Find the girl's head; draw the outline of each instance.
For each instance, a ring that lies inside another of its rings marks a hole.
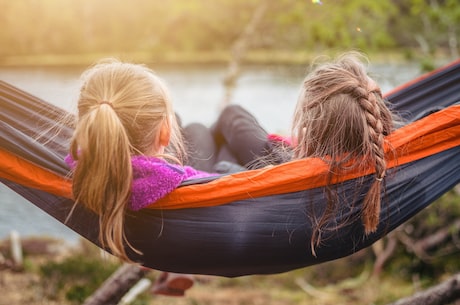
[[[73,176],[73,194],[76,201],[100,215],[100,242],[110,249],[114,255],[127,259],[124,245],[123,220],[130,194],[131,184],[133,178],[131,160],[131,155],[151,155],[164,156],[164,148],[169,145],[180,159],[183,149],[179,129],[177,125],[166,86],[152,71],[144,66],[112,60],[107,60],[99,63],[82,74],[83,83],[78,101],[78,117],[70,147],[72,157],[77,161]]]
[[[382,96],[380,88],[367,74],[366,67],[363,63],[364,56],[358,53],[351,52],[344,55],[334,61],[317,66],[304,80],[294,116],[292,132],[298,143],[294,151],[295,158],[316,157],[323,158],[330,166],[330,175],[339,174],[349,168],[367,168],[371,167],[375,169],[375,178],[372,186],[364,202],[363,211],[363,220],[367,234],[374,231],[378,223],[380,208],[380,185],[385,175],[386,167],[384,148],[385,137],[393,130],[393,117]]]

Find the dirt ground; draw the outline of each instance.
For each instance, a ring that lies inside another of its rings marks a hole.
[[[273,292],[266,289],[254,289],[254,287],[249,287],[245,288],[240,286],[236,287],[216,287],[216,282],[223,280],[210,277],[205,278],[198,280],[196,284],[187,292],[185,297],[152,296],[148,304],[177,305],[190,305],[194,304],[209,305],[213,304],[232,305],[244,304],[259,305],[280,305],[297,304],[292,302],[292,296],[285,298],[281,295],[275,296]],[[48,298],[44,299],[46,283],[42,283],[38,275],[28,272],[19,272],[5,269],[0,271],[0,305],[71,305],[72,303],[61,300],[52,300]]]
[[[283,274],[264,276],[250,276],[231,279],[227,278],[208,276],[197,276],[194,286],[186,292],[185,297],[173,297],[153,295],[148,290],[139,297],[136,304],[150,305],[248,305],[327,305],[386,304],[402,297],[412,295],[414,287],[412,283],[407,283],[399,280],[397,275],[379,279],[369,280],[365,269],[355,277],[346,278],[339,282],[328,285],[318,286],[319,278],[315,277],[313,283],[307,283],[304,270],[299,270]],[[16,269],[6,254],[5,243],[0,243],[0,305],[78,305],[65,299],[63,293],[58,294],[51,290],[56,286],[45,282],[44,278],[40,276],[38,270],[45,263],[52,261],[58,261],[73,253],[72,249],[55,247],[55,242],[31,241],[23,242],[23,246],[28,255],[21,270]],[[158,274],[152,271],[147,277],[153,281]],[[343,266],[348,267],[350,261],[343,262]]]
[[[42,264],[51,261],[58,261],[66,257],[74,251],[70,248],[58,246],[63,244],[56,240],[38,239],[22,240],[22,246],[25,256],[23,267],[15,267],[12,258],[8,256],[10,252],[10,244],[7,240],[0,243],[0,305],[76,305],[64,299],[62,294],[58,296],[51,291],[51,285],[44,280],[37,271]],[[279,288],[267,289],[267,284],[260,284],[255,278],[247,277],[232,279],[208,276],[196,276],[194,286],[186,292],[185,297],[173,297],[154,295],[150,294],[148,289],[144,294],[142,304],[187,305],[198,304],[203,305],[212,304],[235,305],[239,304],[252,305],[278,305],[299,304],[291,300],[305,297],[305,293],[298,289],[288,295]],[[154,277],[158,274],[152,271],[149,275]]]
[[[8,270],[1,270],[0,273],[0,305],[17,305],[21,304],[34,305],[58,305],[63,304],[57,301],[47,300],[43,300],[43,289],[38,275],[23,272],[19,272]]]

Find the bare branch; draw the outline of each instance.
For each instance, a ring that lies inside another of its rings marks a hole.
[[[102,286],[82,304],[85,305],[114,305],[118,304],[124,295],[140,280],[150,271],[134,264],[124,264],[104,282]]]
[[[373,251],[376,256],[376,260],[375,261],[373,270],[372,275],[374,277],[378,276],[381,272],[385,263],[393,254],[395,250],[398,243],[398,239],[396,238],[395,234],[388,234],[387,238],[379,240],[377,243],[381,243],[382,247],[378,250],[377,247],[372,247]],[[385,240],[387,240],[386,246],[385,244]]]
[[[223,80],[225,88],[224,99],[222,104],[222,108],[231,103],[231,96],[237,79],[238,79],[240,67],[240,63],[246,52],[248,48],[249,42],[250,40],[256,32],[257,27],[263,18],[268,7],[269,0],[260,3],[255,10],[250,20],[246,26],[242,34],[238,38],[233,45],[232,50],[232,57],[229,63],[228,67],[227,72]]]
[[[442,243],[448,239],[455,232],[460,231],[460,219],[457,219],[450,225],[442,228],[437,231],[429,236],[421,240],[415,241],[402,231],[398,232],[398,239],[411,251],[419,258],[426,261],[431,258],[427,251],[434,248]]]
[[[424,291],[417,293],[411,297],[401,299],[395,302],[387,305],[418,305],[422,304],[427,305],[445,305],[450,304],[455,301],[460,299],[460,273],[453,276],[447,280],[440,284],[432,287]]]

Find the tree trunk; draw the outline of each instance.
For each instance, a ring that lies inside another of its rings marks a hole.
[[[460,299],[460,273],[453,276],[447,280],[440,284],[432,287],[424,291],[417,293],[411,297],[401,299],[395,302],[387,305],[418,305],[422,304],[427,305],[445,305],[450,304],[455,301]]]
[[[239,69],[240,63],[246,52],[249,44],[250,40],[256,32],[257,27],[263,18],[268,7],[268,3],[272,0],[268,0],[260,3],[255,10],[250,20],[246,26],[242,34],[238,38],[233,45],[232,50],[232,57],[229,63],[228,67],[227,72],[223,80],[225,89],[224,98],[222,104],[222,108],[231,103],[231,97],[237,80],[239,75]]]
[[[132,264],[124,264],[104,282],[102,286],[91,295],[82,305],[114,305],[118,304],[124,295],[141,279],[151,270],[141,268],[140,266]]]
[[[376,257],[373,268],[372,277],[378,277],[380,274],[386,261],[393,255],[398,244],[398,240],[394,234],[390,234],[385,238],[383,238],[375,243],[372,247],[373,252]]]
[[[454,25],[450,24],[448,26],[448,37],[449,47],[451,55],[452,60],[459,58],[459,51],[458,46],[457,33],[456,29],[458,25]]]

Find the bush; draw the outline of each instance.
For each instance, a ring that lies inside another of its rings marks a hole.
[[[93,256],[86,253],[77,253],[59,262],[50,262],[46,263],[40,267],[40,273],[46,280],[46,284],[45,291],[47,291],[47,297],[53,298],[64,295],[67,300],[81,303],[97,289],[119,266],[119,264],[108,260],[105,260],[99,256]]]

